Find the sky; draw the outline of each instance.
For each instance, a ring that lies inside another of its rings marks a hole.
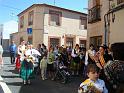
[[[87,8],[87,6],[88,0],[0,0],[0,24],[7,22],[11,20],[19,21],[18,20],[17,14],[19,14],[19,13],[33,4],[42,3],[51,4],[49,5],[54,5],[54,1],[55,1],[55,5],[60,7],[65,8],[72,10],[78,11],[86,13],[87,11],[87,10],[83,8]]]
[[[34,4],[41,4],[45,3],[46,4],[53,5],[64,8],[77,11],[85,13],[87,13],[87,10],[86,10],[88,6],[88,0],[0,0],[0,24],[3,24],[4,25],[3,30],[4,28],[3,33],[3,39],[9,39],[9,34],[14,33],[18,31],[18,19],[17,15],[24,10],[30,6]]]

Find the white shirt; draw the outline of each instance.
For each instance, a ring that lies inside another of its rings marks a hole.
[[[89,50],[86,52],[85,61],[85,65],[87,66],[89,62],[88,61],[88,54],[91,54],[89,55],[94,56],[96,52],[94,51],[96,50]]]
[[[108,91],[105,85],[105,82],[103,80],[99,79],[95,82],[89,79],[86,79],[85,81],[80,84],[80,88],[81,86],[84,90],[85,91],[86,91],[88,86],[94,86],[98,89],[103,93],[108,93]]]
[[[79,49],[77,50],[73,49],[71,55],[73,57],[77,57],[78,55],[77,54],[79,53]],[[75,53],[76,51],[76,55]]]

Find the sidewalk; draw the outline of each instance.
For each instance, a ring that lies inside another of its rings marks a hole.
[[[4,73],[5,67],[3,66],[0,70],[0,93],[12,93],[7,84],[6,83],[6,82],[2,76],[3,75],[4,75],[3,71]],[[9,61],[5,59],[7,59],[7,57],[3,57],[4,63],[5,65],[7,61],[8,62]],[[5,75],[6,74],[8,73],[5,73]]]
[[[3,79],[0,75],[0,93],[12,93],[9,88],[3,80]]]

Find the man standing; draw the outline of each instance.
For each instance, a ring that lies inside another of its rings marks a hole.
[[[15,43],[14,42],[13,40],[9,48],[11,61],[11,64],[14,64],[16,55],[16,52],[17,48]]]

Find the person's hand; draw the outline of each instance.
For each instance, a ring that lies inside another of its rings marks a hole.
[[[99,53],[97,52],[94,56],[95,63],[96,62],[100,61],[99,60]]]
[[[102,93],[99,89],[94,86],[93,85],[90,89],[91,92],[96,93]]]
[[[83,93],[83,88],[81,87],[78,88],[78,93]]]

